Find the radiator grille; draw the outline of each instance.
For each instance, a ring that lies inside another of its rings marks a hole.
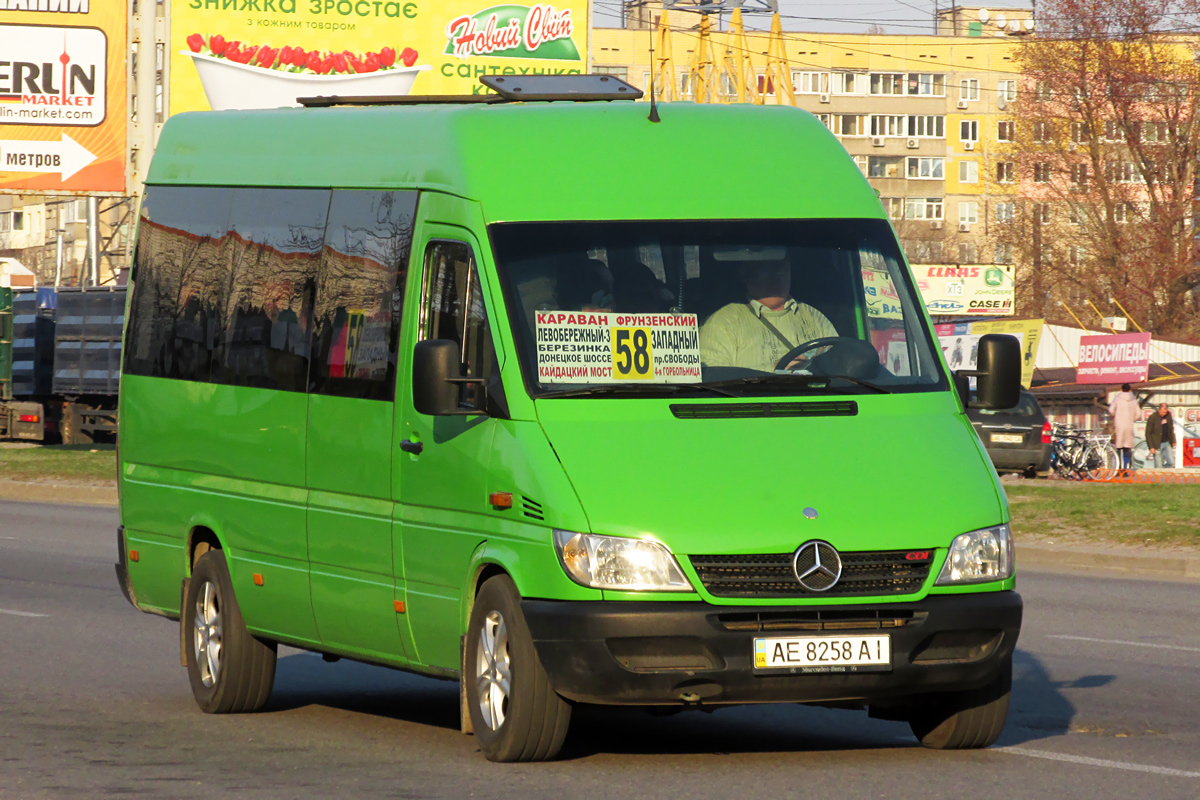
[[[884,551],[880,552],[840,552],[843,567],[840,579],[831,589],[821,592],[809,592],[798,582],[792,568],[793,554],[711,555],[691,555],[689,559],[706,590],[715,597],[743,598],[747,597],[764,598],[772,597],[894,595],[918,592],[927,578],[932,558],[921,561],[908,560],[911,551]]]

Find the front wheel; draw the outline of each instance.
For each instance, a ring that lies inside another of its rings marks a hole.
[[[271,692],[276,671],[277,649],[275,644],[258,640],[247,631],[238,607],[222,550],[208,550],[197,560],[187,587],[180,623],[184,626],[185,658],[189,678],[197,704],[205,713],[237,713],[255,711],[265,704]]]
[[[465,681],[466,700],[474,732],[485,756],[491,761],[502,762],[550,760],[561,749],[569,724],[571,708],[553,689],[537,655],[531,635],[519,605],[520,596],[509,576],[501,575],[487,580],[479,590],[469,621],[465,667],[461,680]]]
[[[999,738],[1005,723],[1010,703],[1012,674],[1012,661],[1010,656],[995,679],[981,688],[960,692],[942,693],[921,698],[909,719],[910,728],[923,746],[933,749],[974,749],[988,747]]]

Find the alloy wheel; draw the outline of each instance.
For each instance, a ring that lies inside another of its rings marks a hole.
[[[476,661],[475,677],[479,707],[484,721],[492,731],[497,731],[506,719],[511,688],[511,663],[508,645],[508,634],[506,622],[498,611],[493,610],[486,616],[478,633],[479,639]]]
[[[211,581],[206,581],[202,587],[196,601],[193,623],[194,657],[204,686],[211,687],[216,683],[220,673],[222,649],[222,622],[219,599],[216,587]]]

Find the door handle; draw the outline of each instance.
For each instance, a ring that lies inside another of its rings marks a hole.
[[[423,443],[406,439],[400,442],[400,449],[404,452],[415,455],[419,455],[423,450]]]

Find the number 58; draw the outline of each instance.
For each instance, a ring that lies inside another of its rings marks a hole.
[[[614,330],[613,349],[614,371],[617,377],[649,377],[651,372],[651,364],[650,343],[648,330],[644,328],[618,328]]]

